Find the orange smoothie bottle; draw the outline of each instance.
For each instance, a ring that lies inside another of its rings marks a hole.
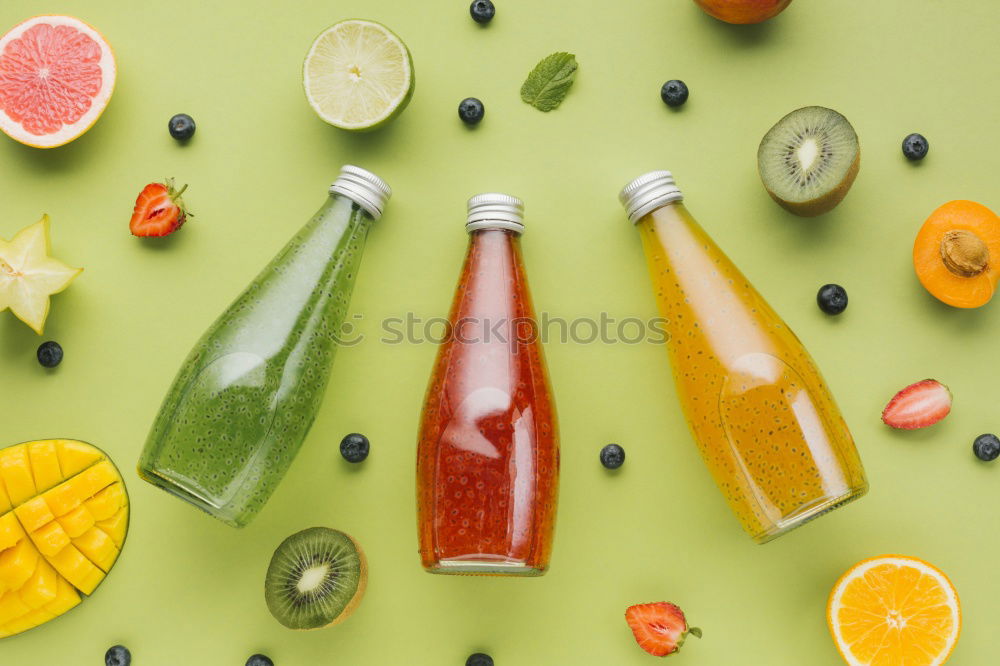
[[[760,544],[865,494],[868,486],[860,458],[847,427],[815,363],[796,336],[688,212],[670,171],[652,171],[630,182],[619,197],[641,235],[656,296],[670,336],[668,344],[679,400],[707,466],[745,530]]]

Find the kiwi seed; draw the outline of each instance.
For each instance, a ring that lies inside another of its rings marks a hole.
[[[762,140],[758,150],[758,169],[765,188],[777,203],[794,214],[810,217],[827,212],[836,206],[848,192],[858,172],[860,160],[860,148],[857,134],[847,119],[836,111],[824,107],[812,106],[799,109],[788,114],[770,129]]]

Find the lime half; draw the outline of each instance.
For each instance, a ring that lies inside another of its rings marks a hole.
[[[337,23],[320,34],[311,46],[304,63],[303,82],[308,101],[319,116],[328,123],[346,130],[363,131],[377,128],[395,117],[407,106],[414,89],[414,77],[411,57],[407,48],[400,38],[383,25],[372,21],[353,19]]]

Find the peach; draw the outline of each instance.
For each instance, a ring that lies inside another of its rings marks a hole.
[[[694,0],[697,5],[707,13],[717,19],[734,24],[753,24],[762,22],[775,16],[782,11],[790,4],[791,0]]]

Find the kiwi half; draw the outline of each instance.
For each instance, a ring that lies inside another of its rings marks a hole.
[[[289,628],[300,630],[316,629],[337,624],[350,616],[362,599],[367,584],[367,562],[360,545],[345,533],[325,527],[314,527],[296,533],[284,540],[275,551],[266,574],[265,597],[270,612],[280,623]]]
[[[811,106],[798,109],[788,114],[772,127],[763,138],[758,149],[758,170],[765,188],[777,203],[794,214],[809,217],[822,214],[832,209],[845,197],[857,174],[860,162],[860,147],[856,131],[845,117],[832,109],[818,106]]]

